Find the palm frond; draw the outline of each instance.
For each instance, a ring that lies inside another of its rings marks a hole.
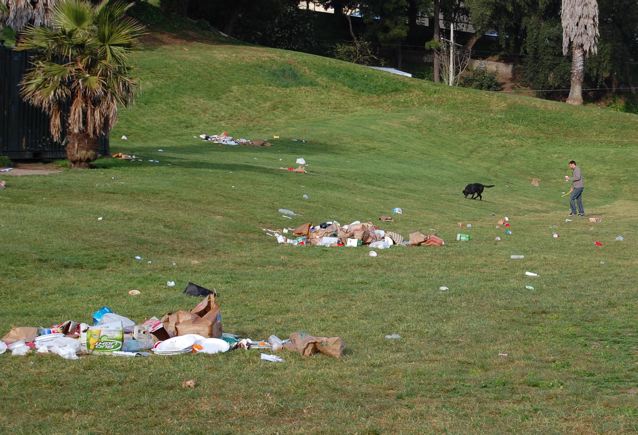
[[[561,17],[561,21],[563,29],[563,54],[567,55],[570,45],[582,47],[586,55],[591,54],[596,54],[599,34],[598,25],[598,7],[597,0],[562,0]]]

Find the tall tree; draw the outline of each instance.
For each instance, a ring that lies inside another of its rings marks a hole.
[[[129,6],[119,2],[111,3],[107,0],[95,7],[83,0],[62,0],[54,7],[52,15],[52,28],[28,26],[19,45],[19,49],[36,51],[33,67],[24,76],[21,83],[21,92],[24,99],[30,103],[45,110],[50,116],[50,131],[57,141],[66,133],[66,153],[72,167],[86,168],[97,157],[98,139],[100,135],[107,134],[116,122],[118,106],[130,103],[137,88],[137,82],[131,76],[131,68],[128,55],[137,38],[143,34],[143,26],[125,15]]]
[[[563,54],[567,56],[571,44],[572,56],[571,79],[570,93],[566,103],[577,105],[583,105],[582,86],[584,78],[584,63],[585,57],[591,54],[596,54],[599,34],[598,27],[598,5],[596,0],[562,0],[561,17],[563,32]]]
[[[398,68],[402,68],[402,44],[408,33],[407,15],[408,11],[408,4],[407,0],[369,0],[362,2],[361,10],[370,33],[383,45],[388,45],[393,47],[396,55],[396,63]]]

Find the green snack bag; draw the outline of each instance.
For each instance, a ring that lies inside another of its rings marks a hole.
[[[87,334],[87,344],[90,350],[90,345],[93,341],[95,336],[95,331],[99,337],[96,341],[92,350],[97,353],[109,353],[122,350],[124,334],[122,324],[120,322],[100,325],[92,332],[89,328],[89,334]]]

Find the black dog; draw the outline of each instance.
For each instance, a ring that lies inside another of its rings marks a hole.
[[[473,184],[468,184],[462,192],[466,199],[470,195],[472,195],[470,199],[477,199],[482,200],[482,193],[484,190],[484,188],[490,188],[495,186],[493,185],[484,185],[480,183],[471,183]]]

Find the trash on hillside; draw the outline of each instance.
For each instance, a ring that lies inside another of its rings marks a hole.
[[[383,215],[379,217],[379,220],[383,222],[392,222],[394,217],[388,216]]]
[[[126,141],[128,139],[126,135],[122,135],[121,137],[121,141],[122,140]]]
[[[302,197],[304,200],[309,200],[310,198],[308,194],[303,194]]]
[[[409,243],[399,233],[382,230],[370,222],[364,223],[358,221],[342,226],[337,221],[328,221],[318,225],[307,223],[303,224],[291,231],[294,238],[290,238],[287,227],[278,231],[267,229],[263,229],[267,236],[274,237],[279,244],[288,244],[300,246],[308,245],[329,247],[339,247],[343,246],[356,247],[365,245],[375,249],[386,249],[395,245],[406,246],[410,245],[415,246],[423,245],[430,246],[442,246],[446,243],[439,237],[434,234],[425,235],[419,232],[411,233]],[[286,216],[298,214],[286,209],[281,209],[278,211]]]
[[[209,295],[217,295],[215,290],[212,291],[195,283],[189,282],[183,292],[184,293],[191,296],[205,297]]]
[[[281,167],[278,169],[289,171],[287,172],[303,173],[307,173],[305,167],[300,165],[296,168],[292,167]]]
[[[624,241],[624,237],[622,235],[618,235],[615,239],[617,241]]]
[[[11,167],[3,167],[5,168],[0,168],[0,173],[7,173],[14,169]]]
[[[306,165],[306,162],[304,158],[302,157],[298,157],[300,158],[297,158],[295,163],[299,165]]]
[[[520,255],[514,254],[509,257],[514,260],[524,259],[524,255]]]
[[[567,223],[572,222],[572,219],[566,218],[565,221]]]
[[[599,241],[595,241],[594,244],[594,245],[598,247],[602,247],[603,245],[603,243]]]
[[[166,285],[170,288],[175,287],[176,284],[175,281],[167,281]]]
[[[187,380],[182,382],[182,388],[187,388],[194,389],[196,385],[196,381],[191,379],[192,380]]]
[[[456,238],[457,241],[467,241],[471,240],[471,236],[469,234],[461,233],[457,233]]]
[[[249,145],[263,147],[268,147],[272,145],[264,140],[251,140],[243,138],[235,138],[229,135],[225,131],[218,135],[214,135],[200,134],[199,137],[203,140],[214,143],[219,144],[232,146],[245,145]]]
[[[439,289],[439,291],[447,291],[450,289],[446,286],[440,286]]]
[[[376,251],[370,251],[369,254],[370,257],[377,257],[378,255]]]
[[[97,219],[98,221],[102,221],[103,219],[103,217],[98,217]]]
[[[387,335],[386,334],[385,339],[390,340],[396,340],[401,339],[401,336],[399,334],[393,333],[394,334]]]
[[[503,352],[499,352],[498,356],[501,357],[508,357],[508,353]]]
[[[122,153],[120,152],[121,153],[116,153],[111,156],[116,159],[127,160],[132,160],[136,159],[136,156],[134,155]]]
[[[7,344],[11,344],[17,341],[32,342],[39,334],[38,328],[34,327],[14,327],[4,336],[2,337],[2,341]]]
[[[534,290],[534,287],[530,285],[526,285],[525,288],[525,289],[530,290]]]
[[[594,223],[598,223],[602,222],[602,217],[589,217],[589,222]]]
[[[540,185],[541,180],[538,178],[532,178],[531,181],[531,185],[537,187],[541,186]]]
[[[496,236],[495,239],[495,241],[501,241],[501,237],[500,236]]]
[[[392,209],[392,213],[397,214],[403,214],[403,210],[404,209],[400,208],[397,207]]]
[[[537,277],[540,276],[536,273],[528,271],[526,271],[525,274],[525,276],[533,277]]]
[[[556,239],[560,237],[558,233],[554,232],[552,233],[552,237]]]
[[[14,327],[0,342],[0,354],[8,350],[14,355],[24,356],[35,350],[39,353],[56,354],[63,358],[71,360],[76,359],[81,355],[98,354],[129,358],[149,356],[153,354],[160,356],[191,354],[213,355],[236,349],[278,351],[285,348],[306,356],[316,353],[322,353],[339,358],[345,346],[341,337],[315,337],[300,333],[293,333],[289,339],[283,340],[272,334],[267,340],[257,341],[232,334],[222,333],[221,312],[213,294],[202,299],[191,311],[179,311],[167,314],[159,321],[155,316],[140,324],[113,312],[110,308],[105,306],[93,313],[94,326],[69,320],[47,328],[25,327]]]
[[[340,337],[316,337],[300,332],[296,332],[291,334],[288,342],[283,345],[286,350],[295,351],[299,353],[303,356],[310,356],[318,353],[322,353],[336,358],[340,358],[346,345]]]
[[[6,182],[4,180],[0,180],[0,190],[2,190],[6,188]]]
[[[143,259],[141,256],[135,256],[135,258],[134,256],[135,260],[140,261]]]
[[[283,358],[279,357],[279,356],[261,353],[260,358],[262,360],[271,362],[280,363],[284,362]]]
[[[291,210],[283,208],[281,208],[277,210],[280,214],[288,216],[297,216],[298,214]]]

